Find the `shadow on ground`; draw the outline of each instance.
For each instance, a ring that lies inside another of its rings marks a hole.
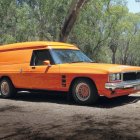
[[[71,96],[70,98],[67,97],[67,93],[59,92],[50,92],[48,93],[18,93],[14,99],[11,100],[17,100],[31,102],[46,102],[59,104],[63,104],[76,105]],[[140,96],[137,94],[132,96],[130,95],[131,96],[126,96],[120,97],[109,99],[105,97],[100,97],[100,98],[96,104],[89,106],[90,107],[107,108],[111,108],[124,105],[128,104],[132,104],[137,102],[140,101]]]

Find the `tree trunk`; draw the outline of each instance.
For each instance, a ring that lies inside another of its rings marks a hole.
[[[116,52],[113,52],[112,57],[112,64],[115,64],[116,62],[116,57],[115,59],[116,55]]]
[[[71,31],[74,25],[74,23],[75,23],[81,8],[83,7],[83,5],[89,0],[73,0],[70,7],[67,17],[66,16],[65,21],[61,29],[59,40],[59,41],[64,42],[66,42],[67,39],[69,34]]]

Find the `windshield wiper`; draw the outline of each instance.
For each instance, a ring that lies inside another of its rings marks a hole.
[[[94,61],[90,61],[92,62],[88,62],[91,63],[98,63]]]
[[[75,63],[84,62],[86,61],[73,61],[69,63]]]

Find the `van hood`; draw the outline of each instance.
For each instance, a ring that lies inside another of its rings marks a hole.
[[[94,71],[106,73],[116,73],[125,72],[136,71],[140,71],[140,67],[125,65],[112,64],[96,63],[72,63],[68,64],[63,64],[61,65],[66,65],[68,66],[69,64],[69,68],[72,70],[73,69],[76,71],[84,71],[86,70],[88,74],[89,71],[89,73],[94,70]]]

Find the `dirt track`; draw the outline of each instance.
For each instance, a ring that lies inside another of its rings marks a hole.
[[[8,100],[0,99],[0,139],[9,140],[22,140],[20,139],[29,140],[66,140],[84,140],[88,139],[95,140],[136,140],[140,139],[140,94],[136,94],[132,96],[113,99],[110,100],[102,96],[99,101],[96,105],[92,106],[79,106],[75,104],[71,101],[67,101],[65,95],[57,95],[61,93],[53,95],[34,93],[27,94],[19,93],[14,100]]]

